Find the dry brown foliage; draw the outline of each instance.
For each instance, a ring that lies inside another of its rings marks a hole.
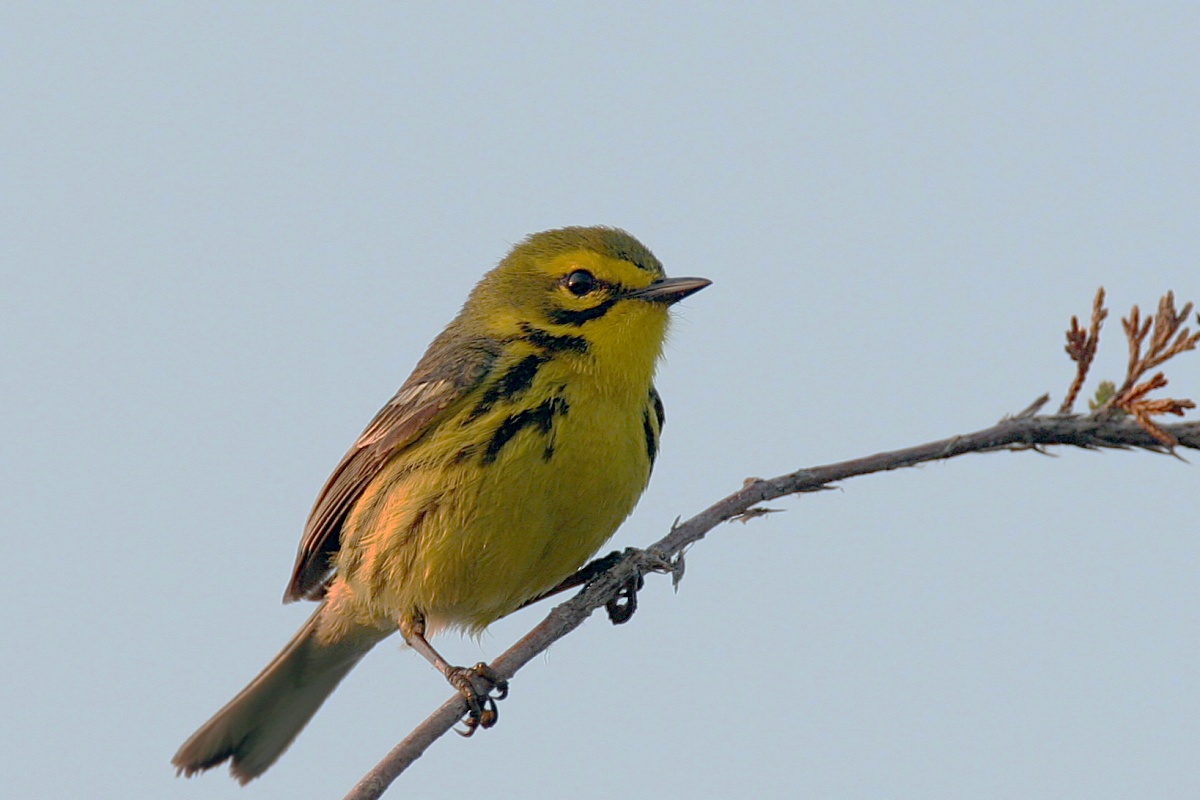
[[[1179,445],[1178,439],[1155,422],[1152,417],[1167,414],[1182,416],[1187,409],[1195,408],[1196,404],[1189,399],[1149,398],[1149,393],[1167,387],[1168,380],[1161,371],[1142,381],[1146,374],[1175,356],[1195,348],[1200,339],[1200,335],[1183,326],[1193,308],[1191,301],[1177,311],[1173,292],[1168,291],[1160,300],[1155,316],[1143,320],[1138,306],[1134,304],[1128,317],[1122,319],[1129,352],[1126,375],[1121,387],[1114,389],[1112,383],[1102,383],[1092,408],[1097,412],[1116,411],[1130,415],[1141,428],[1167,447]],[[1086,377],[1097,348],[1101,325],[1108,313],[1104,306],[1104,290],[1102,286],[1095,296],[1090,327],[1085,333],[1074,316],[1067,334],[1066,352],[1077,365],[1075,377],[1059,410],[1059,414],[1069,414]]]

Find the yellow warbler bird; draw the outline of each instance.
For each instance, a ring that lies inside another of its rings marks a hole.
[[[607,227],[573,227],[533,234],[515,247],[474,289],[459,314],[432,343],[409,378],[350,448],[325,484],[308,519],[285,600],[313,599],[321,605],[280,653],[251,683],[181,746],[172,763],[187,776],[230,760],[232,773],[242,784],[260,775],[280,756],[344,676],[377,643],[394,632],[436,666],[469,701],[468,728],[489,727],[496,719],[494,698],[474,685],[481,682],[503,697],[507,687],[484,665],[452,667],[430,645],[426,637],[445,627],[476,632],[569,577],[606,541],[631,511],[649,480],[664,419],[663,406],[652,382],[668,324],[668,307],[711,283],[703,278],[667,278],[656,256],[628,233]]]

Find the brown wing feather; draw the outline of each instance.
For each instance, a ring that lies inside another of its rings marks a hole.
[[[291,578],[284,596],[285,602],[303,599],[320,599],[333,572],[333,557],[339,549],[341,527],[350,511],[369,483],[392,458],[417,439],[452,405],[479,384],[489,372],[497,352],[485,342],[463,342],[448,330],[435,340],[413,373],[392,399],[384,406],[344,456],[323,487],[308,518]]]

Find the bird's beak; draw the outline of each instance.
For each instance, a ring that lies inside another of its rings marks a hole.
[[[645,300],[645,301],[671,305],[712,284],[708,279],[696,277],[679,277],[677,278],[663,278],[642,289],[629,292],[625,297]]]

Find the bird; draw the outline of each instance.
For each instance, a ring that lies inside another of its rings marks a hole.
[[[233,777],[244,784],[261,775],[281,756],[339,683],[372,647],[394,632],[438,669],[467,700],[467,732],[494,724],[508,686],[485,664],[452,667],[429,643],[429,636],[447,629],[473,634],[558,585],[596,553],[631,512],[649,482],[665,420],[664,406],[653,381],[668,327],[670,306],[711,284],[705,278],[668,278],[659,260],[638,239],[618,228],[596,226],[552,229],[525,237],[475,285],[457,316],[431,343],[411,375],[362,432],[324,484],[308,517],[284,600],[316,600],[318,608],[268,666],[184,743],[171,760],[179,774],[190,776],[228,761]]]

